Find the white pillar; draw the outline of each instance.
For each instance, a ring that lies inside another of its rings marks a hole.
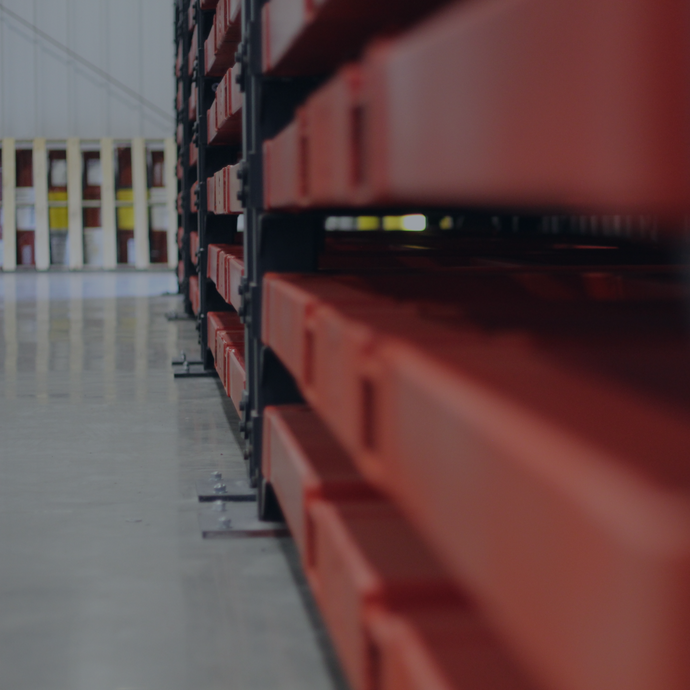
[[[115,189],[114,142],[111,138],[101,139],[101,148],[100,155],[102,179],[101,194],[101,222],[103,237],[103,268],[108,269],[115,269],[117,265],[117,237]]]
[[[17,263],[16,207],[16,147],[15,140],[7,138],[2,140],[3,200],[2,198],[4,220],[3,225],[4,254],[3,267],[5,271],[16,271]]]
[[[168,223],[167,234],[167,244],[168,266],[171,268],[176,268],[178,264],[178,253],[177,234],[178,230],[177,199],[177,148],[175,138],[167,138],[165,141],[165,172],[166,202]]]
[[[69,242],[69,269],[82,269],[84,260],[83,251],[83,219],[82,196],[83,185],[82,174],[83,162],[79,138],[69,138],[67,142],[68,195],[69,228],[68,232]]]
[[[135,265],[137,269],[147,269],[150,265],[149,213],[148,202],[148,191],[147,168],[145,140],[141,138],[132,139],[132,178],[134,202],[135,226],[134,232],[135,254]]]
[[[33,183],[35,198],[35,262],[37,270],[44,271],[50,267],[50,243],[48,197],[48,166],[46,138],[38,138],[33,141]]]

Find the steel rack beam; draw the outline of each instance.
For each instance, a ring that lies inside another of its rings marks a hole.
[[[208,245],[215,242],[231,242],[237,230],[237,216],[217,216],[208,213],[208,178],[224,166],[236,163],[239,153],[238,146],[209,146],[208,141],[208,130],[207,113],[215,98],[215,90],[220,80],[217,76],[207,76],[205,66],[205,42],[213,28],[213,11],[202,10],[200,0],[194,0],[196,9],[196,19],[198,34],[198,49],[194,71],[194,76],[197,88],[197,121],[194,131],[194,139],[198,149],[197,172],[197,224],[199,243],[197,269],[199,277],[200,307],[198,318],[198,325],[201,354],[205,369],[214,370],[213,345],[208,343],[207,316],[209,312],[229,310],[229,306],[218,292],[208,274]]]
[[[241,315],[246,326],[247,395],[244,403],[242,430],[248,440],[246,453],[252,482],[259,487],[259,511],[262,518],[274,517],[279,511],[277,502],[263,479],[262,468],[262,424],[264,407],[268,404],[300,402],[301,398],[291,376],[269,349],[263,345],[261,335],[261,293],[264,274],[268,271],[312,271],[316,269],[319,238],[321,223],[309,218],[295,218],[283,214],[265,215],[264,210],[263,165],[263,146],[265,140],[275,135],[281,126],[290,120],[297,102],[309,92],[297,80],[291,84],[265,78],[262,72],[262,0],[243,0],[242,16],[243,26],[243,40],[237,56],[241,66],[239,78],[244,91],[242,197],[246,215],[244,243],[245,278],[241,287],[242,297]]]
[[[193,219],[191,209],[190,190],[194,180],[190,166],[189,154],[192,136],[188,105],[191,94],[191,80],[186,67],[188,55],[190,50],[190,33],[188,29],[188,13],[189,5],[186,0],[180,0],[176,6],[176,29],[177,45],[182,47],[182,66],[178,80],[178,87],[181,80],[183,99],[182,107],[177,112],[177,122],[183,126],[183,137],[181,149],[177,157],[182,159],[182,179],[178,186],[178,191],[181,196],[182,204],[181,215],[178,215],[178,226],[183,228],[182,246],[180,250],[180,256],[184,269],[184,276],[179,290],[184,294],[184,308],[186,313],[192,317],[193,313],[189,290],[189,279],[196,271],[191,255],[190,236]]]

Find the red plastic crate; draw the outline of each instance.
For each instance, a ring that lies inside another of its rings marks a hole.
[[[194,27],[188,59],[188,75],[192,76],[193,72],[194,64],[197,58],[198,48],[198,27],[195,25]]]
[[[370,295],[361,290],[328,277],[308,275],[267,274],[264,280],[262,318],[262,335],[264,342],[274,350],[304,390],[309,390],[311,378],[306,366],[313,356],[313,342],[309,343],[310,321],[317,307],[325,302],[376,309],[382,314],[388,310],[395,310],[397,306],[389,300],[382,299],[380,295]]]
[[[496,6],[490,3],[458,3],[403,38],[380,45],[365,58],[363,148],[370,162],[357,201],[361,203],[400,203],[595,209],[622,212],[675,211],[689,207],[690,159],[683,153],[688,147],[688,43],[684,28],[688,10],[683,0],[641,0],[632,7],[614,1],[525,0]]]
[[[442,606],[408,606],[393,610],[380,609],[371,616],[369,626],[375,669],[373,687],[382,690],[524,690],[536,688],[509,656],[483,619],[471,605],[459,602]]]
[[[218,280],[218,260],[221,249],[221,245],[217,244],[209,244],[207,251],[207,278],[216,284]]]
[[[214,27],[216,34],[216,42],[219,47],[225,43],[237,45],[241,40],[241,34],[242,30],[241,23],[241,0],[222,0],[219,4]]]
[[[302,205],[305,188],[305,180],[299,166],[301,144],[304,140],[303,135],[303,119],[298,115],[292,123],[273,139],[264,143],[264,198],[266,208],[297,208]]]
[[[306,572],[344,670],[353,688],[363,690],[373,687],[374,663],[368,625],[369,618],[377,609],[391,607],[401,602],[427,604],[456,602],[457,594],[423,544],[389,503],[383,500],[359,501],[315,501],[309,506],[307,531],[314,548],[310,552],[313,560],[307,563]]]
[[[315,557],[309,551],[314,545],[307,535],[308,512],[314,501],[331,499],[358,500],[369,500],[377,497],[377,493],[364,481],[362,475],[356,470],[349,457],[313,411],[306,405],[277,406],[265,409],[263,430],[264,438],[262,469],[265,477],[271,483],[304,562],[312,563]]]
[[[180,43],[178,47],[178,50],[176,55],[175,70],[176,77],[179,79],[181,77],[182,73],[183,56],[182,53],[182,44]]]
[[[196,83],[192,83],[190,92],[188,117],[191,122],[195,122],[197,119],[198,106],[197,103],[198,100],[197,95],[197,87]]]
[[[198,182],[194,182],[190,190],[190,195],[191,213],[198,213],[198,199],[197,194],[198,186]]]
[[[224,168],[215,174],[210,183],[214,185],[214,194],[215,212],[219,214],[225,214],[225,197],[223,181],[224,181]]]
[[[269,207],[405,205],[583,209],[594,212],[683,212],[690,204],[690,159],[681,153],[688,148],[685,122],[690,114],[685,36],[680,30],[686,10],[681,0],[641,0],[635,12],[610,0],[580,2],[573,14],[570,0],[522,0],[496,10],[488,3],[457,3],[401,38],[382,41],[367,53],[361,67],[349,66],[313,95],[305,105],[306,129],[288,129],[268,145],[265,174],[275,191],[266,195]],[[569,23],[568,41],[560,42],[558,27]],[[296,18],[300,3],[282,0]]]
[[[198,162],[198,147],[191,141],[189,148],[189,163],[190,167],[195,167]]]
[[[307,0],[275,0],[270,7],[266,4],[262,9],[263,65],[264,72],[272,72],[285,56],[291,45],[309,23],[312,13]]]
[[[222,380],[222,384],[227,396],[231,399],[231,372],[230,370],[232,353],[234,350],[230,347],[225,347],[223,354],[224,360],[224,368]]]
[[[216,210],[215,191],[215,184],[214,177],[209,177],[211,178],[207,178],[207,212],[215,214]]]
[[[223,299],[228,303],[227,294],[227,266],[229,254],[225,251],[222,251],[218,257],[217,278],[216,285],[218,292]]]
[[[237,173],[239,165],[232,165],[224,168],[214,175],[216,213],[235,215],[242,213],[242,207],[240,202],[237,197],[240,190],[240,185]]]
[[[244,327],[237,326],[231,330],[227,330],[217,331],[216,335],[215,356],[215,365],[220,379],[228,396],[231,395],[229,371],[230,353],[239,348],[244,348]]]
[[[231,256],[227,265],[228,279],[226,283],[226,287],[228,291],[227,300],[239,313],[241,305],[241,297],[239,293],[239,289],[244,273],[244,264],[241,251],[239,255]]]
[[[219,288],[220,278],[220,273],[225,271],[225,257],[228,255],[233,255],[241,252],[239,245],[219,244],[210,244],[208,248],[208,255],[207,274],[209,279],[212,280]]]
[[[229,369],[229,394],[237,412],[241,415],[240,406],[246,386],[246,377],[244,353],[244,343],[240,344],[238,341],[237,347],[230,352]]]
[[[191,261],[195,266],[198,262],[198,251],[199,247],[198,232],[196,231],[190,231],[190,249]]]
[[[198,277],[196,276],[189,276],[189,293],[190,301],[194,315],[199,315],[200,305],[200,299]]]
[[[224,244],[208,244],[208,266],[206,270],[209,280],[211,280],[218,286],[218,268],[221,261],[221,257],[226,248],[230,247],[232,245]]]
[[[223,76],[234,63],[234,59],[237,47],[241,39],[241,26],[240,15],[237,2],[228,0],[221,0],[218,5],[213,27],[205,44],[206,64],[206,74],[212,76]]]
[[[229,303],[227,296],[227,289],[228,278],[227,267],[229,256],[224,250],[218,257],[218,279],[216,285],[219,294],[225,301]]]
[[[304,107],[306,124],[305,141],[299,152],[301,159],[297,164],[305,179],[307,204],[315,206],[347,205],[352,203],[355,185],[362,173],[363,159],[356,156],[357,150],[353,143],[356,134],[365,124],[357,118],[360,87],[360,69],[355,65],[349,65],[341,70],[336,76],[310,98]]]
[[[216,97],[208,113],[208,144],[238,144],[241,140],[242,127],[241,104],[233,103],[233,93],[237,94],[237,89],[232,85],[233,70],[226,72],[216,91]]]
[[[233,334],[242,333],[244,329],[236,313],[232,312],[209,312],[207,316],[207,341],[215,359],[218,354],[215,345],[217,341],[217,336],[219,332],[229,332]]]

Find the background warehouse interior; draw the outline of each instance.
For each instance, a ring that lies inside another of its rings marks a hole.
[[[686,690],[690,684],[690,506],[688,502],[690,302],[690,4],[685,0],[307,0],[0,0],[2,209],[0,448],[0,686],[18,690],[171,690],[236,688],[240,690]]]

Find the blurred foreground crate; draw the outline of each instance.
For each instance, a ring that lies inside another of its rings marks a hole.
[[[688,11],[684,0],[641,0],[632,9],[613,1],[525,0],[509,3],[455,3],[401,37],[380,41],[368,49],[361,63],[348,66],[311,97],[293,123],[266,146],[267,207],[403,205],[565,209],[588,209],[592,212],[679,214],[690,208],[690,164],[687,123],[690,118],[688,41],[684,29]],[[562,37],[560,27],[568,24],[567,36]]]
[[[354,58],[369,39],[378,32],[395,32],[424,16],[448,0],[317,0],[272,0],[262,7],[263,41],[262,51],[264,71],[272,75],[289,76],[326,74],[343,61]]]
[[[684,493],[690,435],[684,361],[688,345],[683,278],[634,273],[467,275],[460,269],[451,274],[389,275],[343,278],[268,275],[264,283],[264,338],[295,377],[302,392],[367,478],[395,501],[462,585],[468,587],[514,650],[549,687],[588,690],[609,687],[682,688],[690,672],[682,644],[690,626],[685,594],[690,574],[690,506]]]
[[[352,687],[364,690],[446,690],[457,689],[514,690],[533,687],[508,657],[473,606],[454,587],[398,512],[371,489],[315,414],[305,406],[267,407],[264,436],[267,470],[300,551],[304,567]]]

